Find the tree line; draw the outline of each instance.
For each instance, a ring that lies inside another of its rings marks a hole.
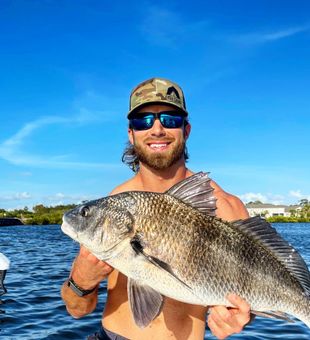
[[[19,218],[24,224],[31,225],[39,225],[58,224],[62,224],[62,217],[65,212],[78,206],[74,204],[65,205],[49,206],[44,206],[43,204],[39,204],[34,206],[31,211],[27,206],[22,209],[9,210],[9,211],[0,208],[0,218],[12,218],[10,217]]]
[[[53,206],[44,206],[43,204],[39,204],[34,206],[31,211],[27,206],[22,209],[9,210],[9,211],[0,208],[0,218],[6,218],[13,217],[18,218],[22,220],[24,224],[33,225],[62,224],[62,217],[65,212],[76,207],[76,204],[61,205]],[[288,217],[284,216],[275,216],[269,217],[266,219],[270,222],[310,222],[310,202],[306,199],[302,199],[299,203],[298,208],[290,210],[291,216]]]

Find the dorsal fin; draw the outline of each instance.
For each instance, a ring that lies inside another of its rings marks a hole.
[[[245,220],[238,220],[231,223],[234,227],[253,238],[267,248],[271,250],[284,265],[291,274],[297,279],[307,295],[310,297],[310,273],[305,262],[296,249],[295,249],[277,233],[276,229],[271,226],[266,220],[258,216],[253,217]]]
[[[207,214],[211,216],[215,216],[216,204],[216,199],[213,193],[214,189],[210,185],[211,180],[208,176],[208,173],[199,172],[183,180],[170,188],[166,193],[167,194],[179,199],[197,209],[202,212]]]

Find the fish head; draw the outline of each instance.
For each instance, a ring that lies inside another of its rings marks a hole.
[[[63,222],[61,227],[63,232],[79,243],[84,246],[98,258],[102,260],[106,260],[114,256],[120,251],[121,245],[125,239],[129,239],[133,233],[133,218],[130,212],[119,205],[115,199],[111,197],[104,198],[88,202],[77,207],[65,213],[63,217]]]

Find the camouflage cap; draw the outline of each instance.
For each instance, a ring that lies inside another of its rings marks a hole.
[[[141,83],[136,87],[135,87],[131,93],[130,98],[128,117],[141,106],[150,103],[159,103],[168,104],[174,106],[183,111],[186,116],[188,115],[185,102],[184,94],[180,86],[173,82],[169,80],[161,78],[152,78]]]

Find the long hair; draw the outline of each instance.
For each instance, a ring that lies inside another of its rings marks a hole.
[[[128,166],[133,172],[137,173],[139,170],[139,160],[134,148],[134,145],[130,144],[132,143],[127,142],[127,143],[122,156],[122,162]],[[185,144],[184,155],[184,159],[186,163],[189,158],[188,150]]]

